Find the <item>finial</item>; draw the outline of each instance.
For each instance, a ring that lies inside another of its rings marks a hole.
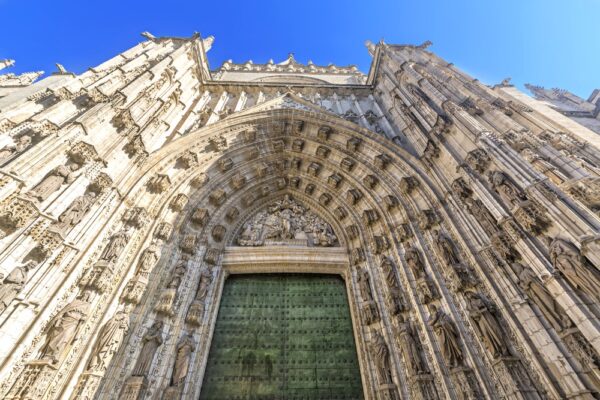
[[[204,39],[203,40],[203,41],[205,48],[206,51],[210,50],[213,44],[215,39],[213,35],[211,35]]]
[[[0,70],[5,68],[13,66],[15,64],[15,60],[9,59],[4,59],[0,60]]]
[[[156,37],[149,32],[147,31],[145,31],[141,33],[141,36],[145,37],[148,40],[152,41],[156,40]]]
[[[375,53],[376,46],[374,45],[372,41],[368,40],[365,41],[365,47],[366,45],[367,49],[371,56],[373,56]]]
[[[504,86],[505,87],[509,86],[513,86],[510,82],[512,78],[511,77],[507,77],[501,81],[500,86]]]
[[[427,40],[420,45],[416,46],[417,49],[425,50],[430,47],[433,43],[431,41]]]
[[[59,63],[54,64],[56,65],[58,72],[57,70],[57,74],[69,74],[69,73],[63,65]]]

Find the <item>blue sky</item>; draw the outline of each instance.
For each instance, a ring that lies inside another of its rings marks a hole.
[[[563,87],[587,99],[593,88],[600,88],[600,0],[583,0],[423,1],[419,0],[373,1],[281,0],[277,1],[105,0],[64,1],[60,0],[0,0],[0,58],[13,58],[18,62],[11,72],[38,70],[55,71],[54,62],[60,62],[71,71],[79,72],[98,64],[141,41],[140,32],[148,30],[156,35],[189,36],[196,30],[204,36],[215,35],[216,41],[208,56],[213,69],[225,60],[265,62],[270,58],[280,62],[292,51],[300,62],[311,60],[317,64],[356,65],[366,73],[371,60],[364,46],[365,40],[418,44],[426,40],[434,41],[431,50],[486,83],[493,84],[510,75],[519,88],[526,82],[551,87]]]

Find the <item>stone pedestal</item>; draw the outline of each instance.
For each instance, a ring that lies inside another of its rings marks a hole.
[[[140,376],[130,376],[125,383],[121,391],[119,398],[121,400],[139,400],[143,399],[147,386],[147,381],[146,377]]]
[[[454,386],[455,391],[458,399],[463,400],[477,400],[483,398],[478,382],[472,370],[467,367],[458,367],[452,369],[450,373]]]
[[[43,398],[45,392],[52,381],[57,368],[48,361],[42,360],[37,361],[28,362],[5,398],[7,400],[35,400]]]

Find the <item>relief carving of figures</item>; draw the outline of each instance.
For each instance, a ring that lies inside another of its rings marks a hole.
[[[573,244],[559,238],[554,238],[551,242],[549,247],[550,257],[555,268],[560,271],[569,283],[592,298],[596,299],[600,299],[600,280],[599,273],[591,266],[587,260]]]
[[[62,185],[72,183],[75,179],[74,171],[75,171],[81,167],[77,164],[71,164],[69,167],[61,165],[52,170],[48,175],[29,192],[29,195],[41,202],[49,198],[52,194],[60,189]]]
[[[380,333],[375,331],[372,336],[370,344],[372,358],[375,364],[379,384],[381,385],[393,383],[390,362],[390,354],[389,349],[383,337]]]
[[[409,320],[399,323],[399,341],[405,358],[405,362],[414,373],[418,374],[429,373],[429,370],[422,356],[422,351],[417,333]]]
[[[163,321],[156,321],[150,328],[142,340],[142,347],[131,376],[146,376],[149,372],[156,352],[163,342],[163,334],[162,336],[163,325]]]
[[[416,278],[421,278],[424,274],[424,266],[419,251],[413,247],[408,248],[405,253],[405,258],[407,263],[411,269]]]
[[[494,171],[489,174],[489,180],[493,188],[500,196],[504,202],[512,207],[517,206],[520,202],[528,200],[523,192],[511,178],[503,172],[499,171]]]
[[[60,360],[61,354],[74,340],[80,327],[86,319],[89,313],[90,305],[89,301],[90,293],[84,292],[81,297],[77,298],[67,305],[50,321],[45,342],[41,349],[39,358],[55,364]]]
[[[140,257],[137,268],[135,272],[136,276],[147,278],[151,270],[156,264],[160,258],[161,252],[159,245],[156,241],[152,241],[150,245],[143,251]]]
[[[127,229],[122,229],[111,237],[108,244],[104,249],[100,257],[100,260],[111,264],[115,262],[129,241],[130,235]]]
[[[58,221],[54,225],[59,232],[64,232],[70,228],[74,227],[82,221],[85,216],[90,210],[96,198],[96,193],[90,192],[76,198],[66,210],[58,217]]]
[[[236,243],[242,246],[262,246],[266,240],[276,241],[295,240],[310,241],[313,245],[326,247],[333,246],[337,243],[337,239],[330,225],[315,214],[298,203],[287,194],[285,198],[270,205],[267,209],[256,214],[253,219],[245,223]]]
[[[171,386],[178,386],[183,384],[188,373],[190,365],[192,353],[195,351],[196,343],[193,337],[192,333],[186,333],[181,339],[177,345],[177,352],[173,368],[173,372],[171,378]]]
[[[555,329],[559,332],[566,328],[572,327],[572,323],[560,307],[556,301],[530,268],[527,268],[518,263],[512,263],[511,267],[517,276],[519,285],[531,300],[533,300],[545,317]]]
[[[129,328],[129,316],[123,311],[119,311],[107,322],[100,331],[95,345],[92,351],[92,355],[87,367],[87,371],[92,372],[104,372],[112,358],[119,348],[120,345]]]
[[[17,296],[24,286],[28,277],[28,272],[36,266],[35,261],[29,261],[23,265],[15,268],[8,274],[0,284],[0,313],[5,310],[13,299]]]
[[[20,137],[17,141],[15,145],[10,146],[6,146],[0,150],[0,165],[6,161],[14,156],[19,154],[25,151],[31,144],[32,140],[30,136],[25,135]]]
[[[454,323],[446,313],[442,309],[437,309],[434,305],[430,305],[430,315],[434,315],[429,319],[428,324],[432,327],[436,334],[438,339],[442,355],[450,367],[453,368],[462,365],[463,361],[463,355],[459,340],[458,332]]]
[[[482,294],[473,292],[466,292],[467,307],[470,317],[475,324],[476,328],[483,340],[485,346],[494,358],[510,355],[510,351],[505,340],[506,336],[503,332],[497,316],[498,312],[495,306],[486,298]]]

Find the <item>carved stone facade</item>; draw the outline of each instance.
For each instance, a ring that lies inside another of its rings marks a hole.
[[[226,280],[235,274],[290,273],[333,274],[343,278],[364,399],[514,398],[523,399],[591,399],[600,396],[600,136],[504,83],[490,88],[429,52],[430,41],[418,46],[366,43],[374,61],[368,76],[353,67],[303,65],[290,56],[281,63],[227,63],[211,71],[206,58],[214,38],[157,38],[145,31],[145,41],[81,75],[62,72],[37,82],[31,94],[33,77],[0,76],[0,270],[0,399],[198,399],[206,371],[220,367],[208,363],[211,343],[219,339],[215,328]],[[247,374],[227,385],[253,381],[247,373],[257,366],[267,375],[279,368],[278,359],[244,357],[226,369]],[[266,337],[257,331],[248,333],[247,346]]]

